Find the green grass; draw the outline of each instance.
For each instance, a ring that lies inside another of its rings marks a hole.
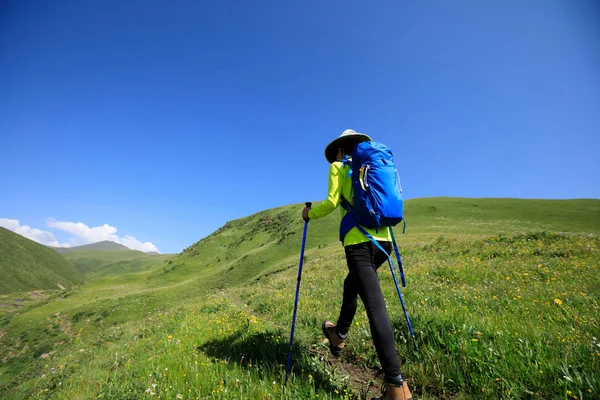
[[[320,335],[320,321],[337,318],[346,268],[341,247],[336,241],[338,215],[310,223],[296,330],[292,380],[283,387],[302,226],[298,220],[300,204],[267,211],[231,223],[177,256],[123,276],[107,275],[86,281],[85,285],[21,313],[0,318],[0,397],[13,399],[30,398],[178,398],[290,398],[353,398],[376,391],[368,386],[378,368],[363,308],[359,308],[342,360],[331,359]],[[598,201],[568,201],[556,203],[535,200],[455,199],[420,199],[407,203],[408,234],[399,236],[409,285],[403,291],[422,352],[414,352],[387,265],[380,268],[380,277],[395,330],[404,373],[420,398],[599,398],[598,372],[600,368],[599,323],[600,281],[598,271]]]
[[[584,199],[576,200],[497,199],[433,198],[412,200],[407,201],[405,214],[411,230],[430,239],[442,235],[449,236],[502,234],[517,234],[540,230],[558,232],[583,233],[600,232],[600,201]]]
[[[62,256],[73,265],[88,278],[97,278],[112,275],[118,275],[129,274],[143,271],[158,263],[168,260],[173,255],[168,255],[149,254],[124,248],[126,249],[94,250],[90,250],[84,249],[66,253]]]
[[[0,227],[0,284],[0,294],[8,294],[12,293],[47,289],[58,290],[58,284],[68,288],[79,283],[83,280],[83,275],[61,256],[52,250],[4,228]]]
[[[92,243],[92,244],[70,247],[49,247],[54,250],[60,254],[66,254],[74,252],[95,251],[105,251],[126,250],[130,250],[129,248],[121,244],[115,242],[109,241],[102,241],[100,242]]]

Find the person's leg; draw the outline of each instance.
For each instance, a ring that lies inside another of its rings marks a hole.
[[[338,320],[336,326],[336,331],[343,339],[347,334],[355,315],[357,304],[357,294],[358,296],[354,275],[349,272],[344,282],[342,304]]]
[[[357,304],[358,290],[357,292],[356,278],[350,271],[344,281],[343,292],[343,296],[342,305],[336,326],[336,330],[343,338],[346,336],[355,315]],[[379,251],[375,255],[375,269],[387,261],[387,257],[383,252]],[[380,242],[380,244],[390,255],[392,250],[390,242]],[[370,245],[370,243],[364,243],[357,246],[365,246]]]
[[[325,320],[322,325],[323,334],[329,339],[329,347],[332,354],[336,357],[340,355],[345,345],[345,338],[350,327],[356,311],[357,301],[357,294],[354,276],[349,272],[344,282],[342,305],[337,325],[334,325],[331,321]]]
[[[357,292],[364,304],[367,314],[375,347],[383,370],[387,377],[400,377],[400,370],[393,332],[388,316],[383,295],[380,287],[376,269],[387,257],[370,242],[345,247],[346,256],[351,274],[354,278]],[[390,242],[381,242],[388,253],[391,249]]]
[[[374,263],[375,269],[377,269],[383,264],[388,262],[388,258],[387,255],[377,248],[374,257]],[[387,241],[378,241],[378,242],[388,254],[392,257],[393,257],[392,252],[393,250],[391,242]]]

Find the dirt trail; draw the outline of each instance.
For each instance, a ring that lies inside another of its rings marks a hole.
[[[359,399],[370,399],[373,397],[378,397],[382,395],[380,388],[383,381],[383,372],[379,370],[364,368],[351,363],[347,363],[331,356],[325,351],[314,349],[308,349],[309,353],[320,358],[324,362],[335,369],[340,375],[349,375],[350,378],[349,383],[354,392],[359,394]]]
[[[56,322],[58,325],[61,331],[65,334],[70,338],[74,337],[76,333],[72,331],[72,323],[68,316],[64,315],[59,312],[59,313],[54,314],[55,319],[56,317]],[[51,321],[51,317],[47,317],[48,320]]]

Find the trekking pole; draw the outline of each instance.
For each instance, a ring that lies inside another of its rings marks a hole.
[[[295,299],[290,339],[289,350],[287,357],[286,375],[285,380],[285,384],[287,384],[288,379],[290,371],[292,351],[293,340],[297,310],[301,277],[303,262],[307,231],[308,221],[305,221],[300,256]],[[308,209],[312,206],[312,202],[306,202],[305,205]]]
[[[402,305],[410,332],[413,339],[416,351],[419,351],[418,345],[417,345],[411,323],[406,310],[405,304],[403,300],[403,296],[400,291],[393,269],[391,262],[390,266],[399,297]],[[389,231],[392,239],[393,246],[396,256],[398,263],[398,267],[402,282],[402,286],[406,288],[406,283],[402,263],[392,227],[389,227]]]
[[[407,323],[410,333],[413,339],[414,346],[416,351],[419,352],[419,349],[409,317],[406,308],[403,297],[395,274],[391,260],[390,259],[389,265],[397,291],[403,310]]]
[[[403,287],[406,287],[406,283],[404,273],[403,267],[400,255],[398,248],[393,231],[393,227],[389,227],[390,237],[391,235],[394,250],[397,258],[399,271]]]
[[[400,300],[410,333],[413,339],[415,349],[418,353],[419,348],[415,338],[413,329],[409,318],[401,291],[394,270],[392,259],[391,257],[366,230],[357,224],[356,227],[380,249],[384,253],[387,255],[391,273],[397,290],[398,295]],[[392,239],[399,265],[399,270],[401,274],[403,286],[406,285],[405,281],[400,257],[395,240],[392,228],[390,226],[389,231]]]

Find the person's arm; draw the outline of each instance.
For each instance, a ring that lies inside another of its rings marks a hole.
[[[327,199],[320,204],[316,208],[311,208],[308,214],[308,219],[316,219],[324,217],[336,209],[339,204],[342,191],[343,179],[343,170],[341,162],[333,162],[330,167],[328,182],[328,194]]]

